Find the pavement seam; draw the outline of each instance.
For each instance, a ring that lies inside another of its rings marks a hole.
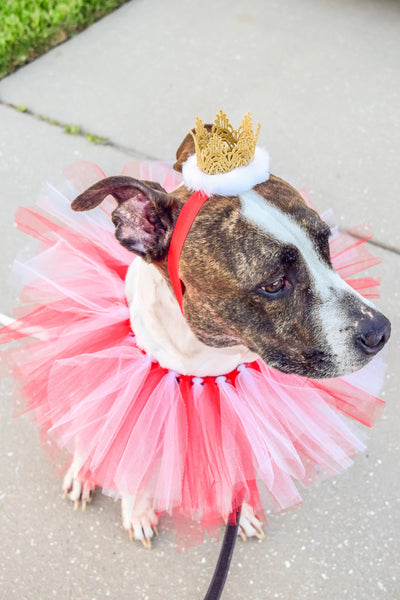
[[[381,249],[382,249],[396,255],[400,255],[400,249],[394,246],[385,243],[375,239],[371,239],[367,241],[369,244]],[[345,231],[344,229],[340,231]]]
[[[160,160],[160,158],[142,152],[134,148],[119,144],[111,140],[87,131],[81,126],[69,124],[35,112],[27,107],[3,101],[0,98],[0,106],[4,106],[30,117],[38,121],[44,122],[60,130],[69,135],[75,135],[84,138],[93,144],[109,147],[138,159],[149,160]],[[400,249],[390,244],[385,243],[375,238],[368,240],[368,244],[396,255],[400,255]],[[346,228],[339,228],[339,232],[344,232]]]
[[[158,158],[142,152],[134,148],[122,145],[101,136],[88,131],[83,127],[79,125],[75,125],[58,120],[35,112],[26,106],[22,105],[18,105],[0,100],[0,106],[4,106],[11,109],[28,116],[38,121],[47,123],[47,124],[57,128],[67,134],[85,138],[88,141],[97,145],[106,146],[139,159],[148,160],[161,160]]]

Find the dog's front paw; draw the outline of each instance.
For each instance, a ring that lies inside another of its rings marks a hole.
[[[247,541],[247,537],[256,537],[260,540],[264,540],[265,536],[262,523],[255,514],[253,508],[249,504],[243,503],[240,517],[239,522],[238,536],[240,536],[243,541]]]
[[[82,480],[78,475],[83,463],[80,459],[75,458],[64,477],[62,487],[64,500],[67,497],[74,502],[74,510],[78,510],[80,505],[83,511],[86,509],[87,504],[91,502],[93,495],[94,487],[95,489],[94,483],[89,480]]]
[[[148,498],[136,496],[127,496],[122,498],[122,503],[121,501],[123,526],[129,533],[130,541],[136,540],[140,541],[146,549],[151,549],[151,541],[154,535],[158,535],[157,527],[158,523],[158,517],[152,508],[150,500]]]

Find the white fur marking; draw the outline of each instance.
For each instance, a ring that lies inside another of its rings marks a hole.
[[[150,500],[145,497],[135,495],[133,496],[124,496],[121,501],[122,517],[123,527],[130,532],[131,538],[142,542],[147,549],[151,549],[151,540],[155,534],[158,535],[156,527],[158,524],[158,518],[154,511]]]
[[[247,219],[282,242],[295,245],[302,255],[309,272],[316,293],[322,302],[319,312],[319,316],[325,338],[340,369],[347,371],[352,370],[355,356],[352,357],[351,342],[351,335],[346,327],[346,319],[338,302],[337,293],[341,291],[356,296],[364,305],[373,306],[351,288],[341,277],[322,260],[309,236],[290,216],[267,202],[263,197],[252,189],[240,196],[242,203],[242,214]],[[341,332],[343,326],[345,331]]]
[[[79,473],[85,462],[85,457],[75,454],[72,463],[66,473],[63,480],[62,489],[64,493],[64,497],[67,497],[75,503],[75,509],[77,509],[80,501],[82,501],[82,509],[85,510],[86,504],[91,501],[92,493],[94,488],[94,484],[88,480],[83,480],[79,478]]]
[[[137,344],[150,356],[155,359],[164,367],[182,374],[191,375],[200,377],[218,375],[232,371],[241,363],[254,361],[258,357],[243,346],[239,345],[226,348],[214,348],[206,345],[197,339],[184,318],[173,294],[163,277],[153,265],[145,263],[142,259],[136,257],[128,271],[126,279],[126,294],[129,305],[132,329],[135,333]]]
[[[258,518],[255,514],[253,509],[248,503],[243,503],[240,517],[239,522],[239,527],[238,534],[245,542],[248,537],[256,537],[260,540],[262,540],[266,537],[263,531],[263,524]]]

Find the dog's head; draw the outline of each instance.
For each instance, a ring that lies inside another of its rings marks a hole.
[[[283,180],[271,175],[268,180],[237,196],[214,195],[204,205],[194,221],[182,250],[179,273],[184,286],[184,312],[186,320],[197,338],[209,346],[224,347],[242,344],[260,356],[267,364],[284,372],[316,378],[339,376],[361,368],[384,346],[390,335],[390,323],[383,315],[345,283],[332,267],[328,242],[331,231],[314,210],[310,209],[296,190]],[[168,282],[167,257],[173,231],[179,212],[191,193],[184,185],[169,194],[158,184],[121,176],[107,178],[98,182],[75,199],[72,206],[76,210],[90,210],[110,194],[119,202],[112,215],[117,238],[125,247],[155,265]],[[194,152],[192,136],[187,136],[178,151],[176,169],[181,170],[183,162]]]

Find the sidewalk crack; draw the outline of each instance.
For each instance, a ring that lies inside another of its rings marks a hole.
[[[142,152],[138,150],[115,142],[107,138],[89,132],[81,126],[70,124],[36,113],[26,106],[5,102],[0,99],[0,105],[13,109],[39,121],[42,121],[59,129],[69,135],[74,135],[85,138],[88,141],[97,145],[107,146],[128,155],[138,159],[149,160],[160,160],[160,158]],[[376,239],[370,239],[367,243],[373,246],[389,252],[396,255],[400,255],[400,249],[390,244],[386,243]],[[345,229],[340,228],[342,233]]]
[[[133,148],[119,144],[111,140],[88,131],[83,126],[66,123],[35,112],[25,105],[18,105],[0,100],[0,105],[7,107],[24,114],[39,121],[44,122],[61,130],[68,135],[73,135],[85,138],[88,141],[97,145],[107,146],[139,159],[150,160],[160,160],[159,158],[150,155]]]

